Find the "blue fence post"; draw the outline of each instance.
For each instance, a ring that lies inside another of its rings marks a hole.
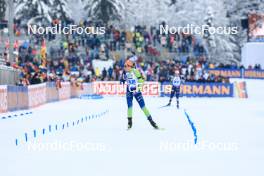
[[[36,138],[36,134],[37,136],[36,131],[35,129],[33,132],[34,136],[34,138]]]
[[[29,134],[25,133],[25,140],[27,143],[28,139],[28,135]]]

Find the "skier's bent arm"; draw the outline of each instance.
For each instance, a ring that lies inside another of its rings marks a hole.
[[[133,71],[137,79],[138,84],[137,87],[139,91],[142,91],[143,84],[145,80],[144,79],[144,78],[139,70],[135,69]]]

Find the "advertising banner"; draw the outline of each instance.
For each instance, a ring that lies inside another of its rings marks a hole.
[[[233,97],[233,84],[213,83],[194,83],[186,82],[185,84],[181,85],[181,96],[194,97]],[[171,83],[165,83],[161,85],[161,96],[170,96],[171,88],[172,88]]]

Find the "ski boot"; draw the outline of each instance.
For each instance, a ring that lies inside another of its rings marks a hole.
[[[171,99],[168,104],[165,106],[171,106]]]
[[[128,118],[128,130],[132,128],[132,118]]]
[[[150,123],[155,129],[159,129],[159,128],[155,122],[153,120],[151,116],[149,116],[148,119]]]
[[[179,101],[177,99],[177,109],[179,109]]]

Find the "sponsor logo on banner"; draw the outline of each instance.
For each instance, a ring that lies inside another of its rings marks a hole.
[[[242,81],[244,82],[234,82],[234,86],[236,91],[236,97],[243,98],[248,98],[248,96],[246,86],[246,82]]]
[[[62,82],[61,84],[61,88],[59,88],[59,99],[62,100],[69,99],[71,96],[71,87],[69,82]]]
[[[181,92],[181,96],[185,96],[190,97],[194,96],[205,97],[232,97],[233,95],[233,84],[213,83],[186,83],[182,85],[180,90]],[[171,91],[172,87],[170,83],[163,83],[161,87],[161,96],[170,96]]]
[[[245,70],[244,74],[244,78],[251,78],[254,79],[252,78],[257,79],[264,79],[264,70]]]
[[[248,69],[245,70],[241,69],[207,69],[207,70],[209,74],[213,74],[217,76],[221,76],[229,78],[241,78],[258,79],[264,79],[264,70],[260,70]]]
[[[231,78],[241,78],[242,76],[242,71],[239,69],[209,69],[207,70],[209,74],[214,74],[216,76],[221,76]]]
[[[106,95],[125,95],[126,93],[127,86],[124,84],[120,84],[120,83],[116,81],[113,81],[109,82],[93,82],[93,90],[95,94]],[[157,82],[145,82],[143,85],[142,90],[142,94],[146,96],[159,96],[159,83]]]
[[[0,86],[0,113],[5,112],[6,112],[8,108],[7,101],[7,87],[5,86]]]
[[[45,103],[46,101],[46,84],[42,84],[40,85],[33,85],[28,87],[28,95],[29,107],[35,107]]]
[[[126,92],[126,85],[120,84],[119,82],[115,82],[113,81],[111,82],[93,82],[93,91],[95,94],[106,95],[124,95]]]
[[[145,82],[142,88],[142,91],[143,95],[148,96],[159,96],[159,85],[161,85],[157,82]]]

